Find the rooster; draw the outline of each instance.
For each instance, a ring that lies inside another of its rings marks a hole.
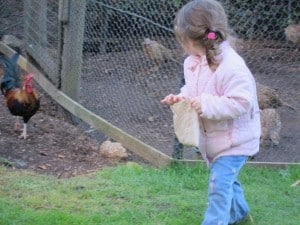
[[[4,96],[6,100],[6,104],[11,114],[18,117],[22,117],[24,122],[23,127],[23,133],[18,137],[26,139],[28,137],[27,132],[27,123],[34,114],[36,113],[40,106],[40,101],[38,93],[33,89],[32,84],[33,75],[29,73],[26,77],[23,85],[21,85],[17,63],[18,58],[20,53],[16,53],[10,58],[0,54],[0,61],[3,65],[4,75],[1,84],[1,91]]]

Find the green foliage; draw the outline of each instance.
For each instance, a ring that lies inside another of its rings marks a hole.
[[[0,225],[18,224],[27,225],[84,225],[88,224],[123,225],[133,224],[146,225],[176,225],[199,224],[202,218],[206,207],[208,171],[204,165],[189,166],[185,165],[174,165],[164,169],[159,169],[132,163],[126,165],[105,169],[96,173],[68,179],[59,179],[49,176],[45,176],[23,171],[16,171],[0,167]],[[247,199],[252,210],[251,214],[256,225],[265,225],[269,224],[280,225],[297,225],[300,219],[298,207],[300,203],[300,186],[293,187],[289,186],[299,179],[300,167],[296,166],[278,169],[270,168],[258,168],[246,166],[240,174],[240,179],[243,185]],[[247,225],[252,223],[246,222],[241,225]]]
[[[276,39],[283,39],[284,32],[284,28],[292,21],[297,22],[300,18],[300,2],[296,0],[287,0],[279,1],[275,0],[269,1],[250,0],[252,1],[237,0],[233,1],[225,0],[221,0],[228,15],[230,27],[239,35],[237,36],[247,39],[257,39],[261,38]],[[290,4],[290,7],[287,6]]]

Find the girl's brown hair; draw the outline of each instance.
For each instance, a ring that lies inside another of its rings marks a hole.
[[[229,31],[227,17],[223,7],[220,3],[214,0],[193,0],[181,8],[177,14],[175,20],[175,34],[177,38],[180,43],[185,44],[187,40],[192,40],[198,42],[201,46],[205,48],[207,61],[211,69],[215,70],[219,63],[214,59],[220,52],[219,47],[220,43],[227,39],[229,36]],[[208,38],[208,33],[213,32],[215,35],[214,39]]]

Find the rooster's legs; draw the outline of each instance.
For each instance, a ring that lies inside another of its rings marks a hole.
[[[19,131],[21,127],[20,120],[19,122],[19,118],[17,115],[16,120],[16,121],[14,125],[14,131]]]
[[[28,137],[27,132],[27,125],[25,122],[23,126],[23,131],[21,135],[20,134],[19,138],[24,139],[26,139]]]

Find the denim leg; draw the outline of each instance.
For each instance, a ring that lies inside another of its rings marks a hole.
[[[249,208],[245,198],[243,190],[240,183],[236,180],[233,184],[233,195],[230,213],[230,220],[229,224],[233,224],[238,222],[244,219],[245,217],[249,212]]]
[[[209,187],[208,194],[208,207],[205,213],[204,219],[201,225],[226,225],[230,222],[231,208],[234,195],[238,200],[240,197],[240,195],[235,196],[234,192],[235,190],[233,185],[237,179],[239,171],[246,161],[247,157],[243,156],[225,156],[217,159],[215,162],[211,164],[210,173]],[[236,201],[239,202],[239,200]]]

